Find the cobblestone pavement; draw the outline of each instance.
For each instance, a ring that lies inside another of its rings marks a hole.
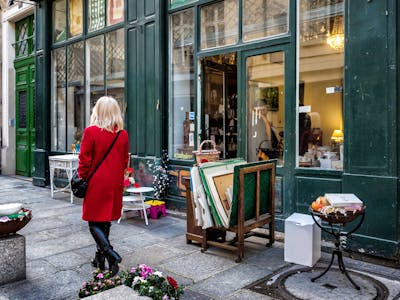
[[[330,271],[322,278],[313,283],[308,279],[329,262],[330,254],[324,253],[314,270],[305,269],[301,266],[288,263],[283,260],[283,244],[276,241],[273,247],[267,248],[264,240],[254,237],[247,240],[245,246],[245,259],[240,263],[235,263],[233,253],[211,247],[204,253],[199,252],[199,245],[186,243],[186,221],[170,213],[165,217],[154,220],[150,218],[148,227],[140,216],[130,215],[119,224],[113,223],[111,230],[111,242],[122,257],[121,269],[127,269],[140,263],[144,263],[173,277],[186,288],[182,299],[204,300],[209,299],[336,299],[373,299],[383,293],[384,298],[376,299],[398,299],[400,291],[400,270],[376,264],[345,258],[345,263],[355,281],[362,287],[360,291],[355,290],[343,274],[334,269]],[[49,188],[36,187],[27,179],[4,176],[0,176],[0,204],[12,202],[23,202],[23,207],[33,210],[33,219],[18,233],[26,237],[26,280],[11,283],[0,286],[0,300],[11,299],[77,299],[79,289],[83,282],[91,278],[92,267],[89,262],[95,251],[95,245],[88,230],[86,222],[81,220],[81,200],[77,199],[71,205],[68,193],[58,193],[52,200]]]

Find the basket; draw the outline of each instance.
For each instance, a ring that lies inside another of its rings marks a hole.
[[[214,141],[212,140],[204,140],[200,145],[198,151],[193,151],[196,157],[196,160],[197,164],[208,162],[216,161],[219,159],[220,151],[216,149],[216,145]],[[213,149],[209,150],[202,150],[202,148],[205,143],[210,143],[213,147]]]

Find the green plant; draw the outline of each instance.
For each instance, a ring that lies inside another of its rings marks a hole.
[[[172,277],[167,276],[166,279],[159,270],[154,272],[148,265],[141,264],[133,268],[129,271],[122,271],[122,278],[124,285],[129,286],[138,291],[139,295],[144,296],[148,296],[155,300],[170,300],[179,299],[182,294],[183,294],[183,290]]]
[[[81,289],[79,291],[79,298],[84,298],[101,292],[115,287],[121,285],[122,285],[122,281],[120,277],[116,276],[112,277],[110,271],[102,271],[98,269],[93,272],[93,279],[87,282],[84,282]]]

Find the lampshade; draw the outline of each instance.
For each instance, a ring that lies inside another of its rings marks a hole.
[[[342,130],[339,129],[335,129],[332,134],[331,139],[332,140],[336,142],[340,142],[343,141],[343,134]]]
[[[333,28],[329,35],[328,33],[327,41],[328,45],[334,49],[338,50],[343,48],[344,46],[344,38],[343,21],[343,17],[341,16],[335,16],[333,23]]]

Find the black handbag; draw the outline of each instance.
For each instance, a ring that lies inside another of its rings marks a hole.
[[[79,175],[78,170],[74,170],[72,176],[70,184],[73,195],[78,198],[83,198],[85,197],[88,186],[89,181],[94,174],[105,159],[111,150],[115,143],[121,131],[118,131],[118,132],[112,143],[103,157],[101,161],[97,164],[95,168],[85,181],[82,177],[79,177]]]
[[[259,160],[263,160],[274,159],[279,158],[280,152],[281,151],[277,148],[271,147],[273,148],[262,147],[262,144],[269,141],[270,140],[264,140],[258,145],[260,146],[256,149],[258,158]]]

